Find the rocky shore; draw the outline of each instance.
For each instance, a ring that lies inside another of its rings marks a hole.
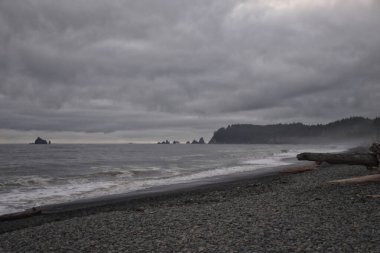
[[[328,166],[298,174],[285,174],[258,179],[248,179],[185,192],[178,192],[168,195],[151,197],[89,209],[49,215],[42,215],[14,221],[1,221],[0,226],[0,252],[380,252],[380,200],[369,198],[368,195],[380,194],[380,183],[366,183],[350,185],[331,185],[327,181],[369,174],[364,167],[356,166]]]

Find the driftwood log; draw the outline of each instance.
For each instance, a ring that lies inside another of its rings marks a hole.
[[[376,182],[380,182],[380,174],[376,174],[374,175],[370,175],[355,177],[345,179],[333,180],[328,183],[335,184],[346,184],[359,183]]]
[[[339,164],[360,165],[364,165],[368,168],[372,168],[379,167],[380,163],[380,143],[374,143],[370,148],[370,152],[361,154],[357,153],[302,153],[297,155],[297,160],[303,160],[314,161],[318,163],[326,162],[330,164]]]
[[[326,162],[332,164],[339,164],[360,165],[364,165],[368,167],[375,167],[379,165],[378,161],[376,156],[372,154],[341,154],[321,153],[302,153],[297,155],[297,159],[299,160],[303,160],[314,161],[321,163],[322,162]]]

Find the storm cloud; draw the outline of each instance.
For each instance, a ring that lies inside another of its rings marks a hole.
[[[0,137],[5,141],[16,132],[39,131],[77,136],[81,133],[95,139],[101,134],[112,134],[126,141],[133,140],[141,141],[156,140],[169,136],[179,139],[204,135],[230,123],[254,123],[258,124],[301,121],[307,123],[324,122],[354,115],[374,117],[379,115],[380,101],[380,2],[375,0],[321,0],[317,1],[299,0],[208,0],[149,0],[129,1],[73,0],[61,1],[39,0],[1,0],[0,8]]]

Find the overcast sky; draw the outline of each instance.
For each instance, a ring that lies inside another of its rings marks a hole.
[[[215,129],[234,123],[262,124],[299,121],[306,123],[326,122],[353,115],[372,117],[380,115],[380,1],[376,0],[240,0],[68,0],[62,1],[40,0],[0,0],[0,142],[30,142],[38,135],[60,142],[148,142],[169,139],[190,140],[203,136],[209,139]]]

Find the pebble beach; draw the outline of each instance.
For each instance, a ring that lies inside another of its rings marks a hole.
[[[358,184],[336,185],[328,181],[370,174],[365,168],[360,166],[328,165],[304,173],[292,174],[281,173],[263,178],[251,178],[180,192],[110,204],[105,206],[73,211],[0,222],[0,252],[380,252],[380,199],[373,199],[367,196],[380,194],[380,184],[372,182]]]

